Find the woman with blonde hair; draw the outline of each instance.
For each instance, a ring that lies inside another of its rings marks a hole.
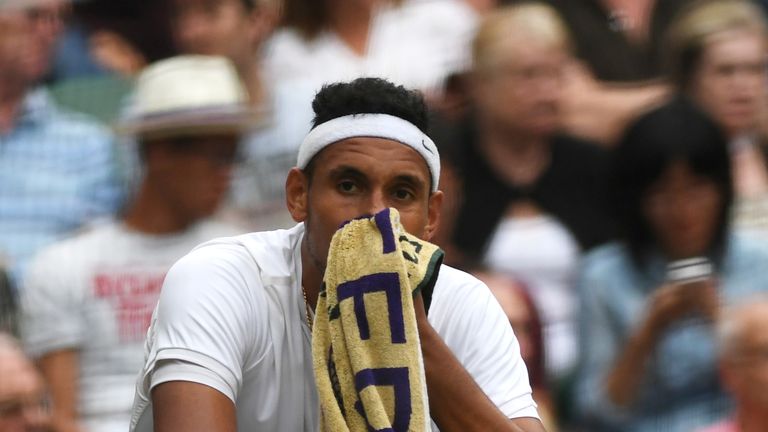
[[[768,232],[768,162],[765,144],[768,83],[766,72],[768,49],[768,25],[761,9],[748,0],[707,0],[694,3],[676,19],[669,36],[669,56],[670,76],[677,88],[689,96],[708,113],[727,133],[736,189],[735,222],[737,226]]]
[[[522,281],[528,288],[542,315],[547,377],[559,381],[568,376],[576,358],[574,277],[581,252],[611,239],[613,222],[604,195],[607,158],[605,151],[597,146],[559,133],[563,75],[570,59],[570,39],[556,12],[548,6],[538,3],[527,3],[497,9],[484,18],[474,39],[470,113],[455,126],[436,131],[435,137],[445,161],[444,179],[455,179],[455,184],[444,181],[441,185],[446,194],[442,226],[443,246],[448,249],[447,259],[460,266],[479,264]]]

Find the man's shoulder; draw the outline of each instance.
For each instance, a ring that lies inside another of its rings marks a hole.
[[[474,276],[466,272],[445,264],[442,264],[440,268],[436,285],[442,288],[457,289],[468,287],[481,287],[485,285],[482,282]]]
[[[224,263],[247,263],[259,268],[261,274],[278,275],[290,273],[294,257],[294,253],[303,235],[303,226],[300,224],[293,228],[248,233],[227,237],[220,237],[200,244],[177,263],[189,267],[195,267],[201,264],[210,263],[210,266],[218,266]]]
[[[483,299],[485,294],[489,294],[490,292],[485,284],[471,274],[447,265],[441,265],[437,280],[435,285],[432,305],[438,308],[452,308],[462,304],[466,306],[470,303],[476,302]]]

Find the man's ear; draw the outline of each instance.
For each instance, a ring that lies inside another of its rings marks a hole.
[[[286,202],[288,210],[295,222],[302,222],[306,219],[308,211],[309,180],[307,176],[301,169],[294,167],[289,172],[286,181],[285,189],[286,191]]]
[[[444,196],[443,192],[438,190],[430,195],[428,202],[428,220],[427,225],[425,228],[425,236],[424,240],[430,241],[435,235],[439,226],[440,216]]]

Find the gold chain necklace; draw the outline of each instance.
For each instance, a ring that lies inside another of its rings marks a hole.
[[[306,291],[303,285],[301,287],[303,297],[305,304],[305,308],[306,320],[310,333],[312,333],[313,329],[313,323],[311,317],[311,309],[308,300],[307,296]]]

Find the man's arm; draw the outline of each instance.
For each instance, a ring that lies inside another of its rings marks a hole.
[[[460,431],[502,431],[525,432],[545,432],[540,420],[533,418],[508,419],[491,401],[459,362],[428,321],[421,296],[417,295],[414,300],[424,360],[431,414],[434,420],[443,432]]]
[[[194,432],[237,432],[236,410],[234,403],[224,394],[206,385],[191,382],[179,381],[171,381],[157,385],[152,392],[154,432],[173,432],[177,431]]]
[[[71,349],[55,351],[45,355],[37,362],[42,374],[48,385],[53,404],[52,420],[54,432],[79,432],[83,429],[79,428],[77,404],[78,396],[78,370],[79,356],[77,351]]]
[[[267,315],[254,314],[254,300],[250,294],[259,291],[257,269],[247,264],[248,257],[236,246],[213,245],[198,248],[179,260],[167,273],[148,334],[146,359],[137,393],[139,403],[135,408],[136,423],[133,430],[142,432],[152,422],[156,432],[189,431],[233,432],[237,430],[237,412],[234,402],[242,382],[244,363],[264,353]],[[152,419],[146,410],[151,400]]]

